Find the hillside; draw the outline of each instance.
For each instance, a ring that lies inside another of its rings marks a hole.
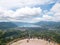
[[[0,22],[0,29],[8,29],[17,27],[17,25],[11,22]]]
[[[38,22],[34,24],[40,26],[43,28],[43,27],[49,29],[47,28],[52,29],[60,29],[60,22],[56,22],[50,21],[40,21],[42,22]]]
[[[32,23],[20,22],[0,22],[0,29],[5,29],[14,28],[18,27],[16,28],[19,29],[22,27],[32,27],[30,28],[34,27],[32,28],[37,27],[42,29],[55,30],[59,30],[60,28],[60,22],[56,22],[48,21],[40,21],[42,22]]]

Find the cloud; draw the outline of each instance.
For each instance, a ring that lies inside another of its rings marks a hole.
[[[53,17],[54,19],[52,20],[56,21],[60,21],[60,3],[56,3],[51,10],[54,14],[53,13]]]
[[[28,23],[35,23],[35,22],[39,22],[39,21],[60,21],[60,2],[55,0],[0,0],[0,23],[2,21],[28,22]],[[46,9],[44,10],[39,5],[43,5],[43,8]],[[36,4],[38,7],[36,7]],[[52,4],[54,5],[52,6]],[[48,7],[47,7],[48,4]],[[55,1],[56,1],[56,2]],[[49,8],[48,8],[49,7]],[[50,8],[51,7],[51,8]],[[14,9],[14,10],[13,9]]]
[[[38,8],[33,7],[35,8],[26,7],[25,8],[21,8],[16,10],[17,11],[10,10],[0,9],[0,20],[5,20],[16,21],[20,21],[27,22],[32,19],[36,17],[33,16],[39,16],[41,14],[42,10],[39,6]]]
[[[60,12],[60,3],[56,3],[52,8],[51,11],[56,12],[54,13]]]
[[[42,12],[41,8],[34,8],[24,7],[26,8],[22,8],[17,10],[16,11],[14,14],[15,18],[17,15],[18,17],[21,16],[29,16],[40,15],[41,11]]]
[[[0,6],[8,9],[13,8],[15,8],[26,7],[26,6],[31,7],[37,5],[43,5],[53,3],[56,1],[54,0],[0,0]]]
[[[52,21],[53,16],[52,18],[52,16],[44,15],[41,17],[35,18],[32,20],[36,22],[43,21]]]
[[[47,20],[48,19],[48,21],[55,21],[55,22],[60,22],[60,3],[56,3],[50,10],[49,12],[45,13],[46,15],[44,15],[45,19]],[[48,18],[50,18],[48,19]],[[50,20],[49,19],[50,19]]]
[[[40,21],[51,21],[60,22],[60,3],[56,3],[50,10],[50,11],[45,10],[47,11],[44,10],[45,13],[41,16],[43,17],[41,17],[33,19],[39,22]]]

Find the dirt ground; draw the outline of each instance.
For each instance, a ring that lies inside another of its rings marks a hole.
[[[49,44],[49,42],[42,39],[33,39],[27,40],[29,39],[22,39],[24,40],[20,40],[9,45],[58,45],[55,43],[50,42]]]

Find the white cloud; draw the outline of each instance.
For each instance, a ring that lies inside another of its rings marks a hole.
[[[15,17],[18,16],[18,17],[21,16],[29,16],[40,15],[41,11],[42,12],[41,8],[34,8],[24,7],[26,8],[22,8],[17,10],[16,11],[13,16]]]
[[[45,13],[48,15],[46,16],[45,14],[46,19],[45,17],[46,21],[48,18],[52,21],[58,21],[56,22],[60,21],[60,3],[56,3],[49,12]]]
[[[42,21],[60,21],[60,3],[56,3],[49,12],[47,12],[43,15],[41,16],[43,17],[39,17],[41,15],[42,11],[42,9],[38,7],[39,8],[32,7],[34,8],[26,7],[18,9],[15,11],[9,10],[2,8],[0,8],[0,21],[14,21],[27,22],[32,23]],[[36,16],[38,17],[34,17],[35,16]],[[54,16],[51,16],[52,15]]]
[[[48,15],[44,15],[40,18],[36,18],[35,20],[39,21],[37,22],[42,21],[52,21],[53,17]]]
[[[60,22],[60,3],[56,3],[49,12],[46,12],[41,18],[37,18],[37,20],[35,17],[35,20],[42,21],[51,21]]]
[[[54,13],[60,12],[60,3],[56,3],[52,8],[51,11],[56,12]]]
[[[52,8],[49,12],[46,10],[44,11],[39,7],[36,8],[36,7],[34,7],[36,5],[38,6],[38,5],[45,5],[45,4],[49,4],[54,2],[54,0],[0,0],[0,21],[20,21],[20,22],[29,22],[29,23],[35,23],[35,22],[39,22],[39,21],[60,21],[60,3],[58,2]],[[18,9],[16,9],[16,11],[11,10],[11,8],[18,8]],[[45,12],[43,13],[43,12]],[[32,7],[32,8],[31,7]],[[42,14],[43,14],[43,15]],[[40,17],[41,16],[41,17]]]
[[[32,19],[31,18],[33,19],[34,16],[36,16],[40,15],[42,11],[41,8],[37,8],[33,7],[35,8],[26,7],[24,8],[17,9],[16,11],[9,10],[1,9],[0,10],[0,20],[4,20],[17,21],[27,22]]]
[[[27,22],[31,23],[35,23],[41,21],[52,21],[53,17],[48,15],[44,15],[41,17],[32,18],[30,21]]]
[[[14,8],[23,7],[29,6],[29,7],[37,5],[41,5],[45,4],[43,5],[47,4],[52,3],[56,0],[0,0],[0,6],[8,9],[10,8]]]
[[[53,16],[53,20],[56,21],[60,21],[60,3],[56,3],[51,10],[54,14]]]

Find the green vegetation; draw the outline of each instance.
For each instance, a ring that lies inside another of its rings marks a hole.
[[[6,45],[6,43],[8,43],[16,39],[21,38],[28,38],[30,33],[30,38],[35,38],[35,37],[47,40],[47,42],[49,38],[50,40],[55,42],[60,43],[60,30],[47,30],[35,29],[36,30],[32,29],[28,29],[24,31],[11,29],[12,30],[3,30],[5,31],[1,30],[0,31],[0,45]]]

